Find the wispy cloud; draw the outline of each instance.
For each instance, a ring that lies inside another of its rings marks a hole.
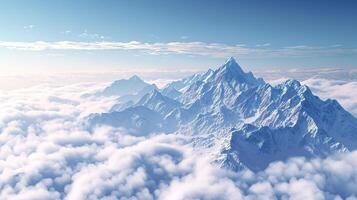
[[[36,26],[31,24],[29,25],[27,25],[23,27],[26,31],[27,30],[32,29]]]
[[[66,34],[71,34],[73,32],[70,30],[66,30],[62,32],[61,33],[68,35]]]
[[[79,33],[79,37],[83,38],[92,39],[99,39],[103,40],[108,38],[107,37],[96,33],[91,33],[86,30],[84,30],[80,35]]]
[[[258,47],[267,47],[271,45],[270,43],[263,43],[265,44],[261,44],[255,45]]]
[[[0,41],[0,48],[4,48],[22,50],[38,51],[51,50],[136,50],[150,54],[156,55],[171,54],[177,54],[196,55],[216,57],[227,57],[231,56],[248,57],[304,57],[323,56],[357,54],[357,48],[327,47],[321,47],[301,45],[277,48],[267,48],[268,44],[261,47],[249,47],[241,44],[233,45],[218,43],[192,42],[179,42],[157,43],[148,43],[136,41],[124,42],[108,42],[104,41],[100,42],[86,42],[64,41],[47,42],[43,41],[27,42],[14,42]]]
[[[189,38],[190,37],[184,35],[180,37],[180,39],[185,40]]]

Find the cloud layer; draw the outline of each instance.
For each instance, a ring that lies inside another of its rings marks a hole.
[[[349,81],[331,80],[320,78],[314,78],[303,81],[303,83],[309,86],[315,94],[324,99],[330,98],[331,99],[336,99],[345,109],[351,113],[356,117],[357,117],[357,82],[355,81]]]
[[[155,55],[170,54],[181,54],[207,56],[225,58],[232,56],[247,57],[307,57],[320,56],[343,55],[353,55],[357,54],[357,48],[344,48],[339,46],[317,47],[301,45],[278,48],[274,49],[267,45],[261,45],[253,47],[249,47],[240,44],[232,45],[217,43],[193,42],[179,42],[157,43],[148,43],[136,41],[124,42],[108,42],[104,41],[98,42],[85,42],[65,41],[45,42],[47,41],[24,42],[18,42],[0,41],[0,48],[3,48],[21,50],[39,51],[48,50],[137,50]]]
[[[103,112],[115,102],[109,98],[81,98],[81,94],[98,89],[89,85],[78,84],[64,87],[51,87],[41,86],[20,91],[0,93],[0,171],[0,199],[66,199],[70,200],[93,199],[170,199],[174,200],[189,199],[346,199],[356,199],[357,191],[357,151],[324,159],[307,160],[303,158],[295,158],[285,162],[277,162],[270,165],[265,171],[255,174],[249,171],[244,171],[237,173],[219,169],[203,156],[198,154],[188,143],[189,139],[183,136],[162,134],[150,136],[136,137],[128,134],[123,130],[110,127],[99,127],[91,133],[81,126],[84,117],[93,112]]]

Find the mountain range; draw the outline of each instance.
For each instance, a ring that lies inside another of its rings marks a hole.
[[[274,87],[260,78],[256,78],[251,72],[245,72],[234,58],[230,58],[221,66],[215,70],[210,69],[204,73],[195,74],[189,77],[170,83],[161,89],[142,80],[138,76],[134,76],[129,79],[116,81],[112,84],[94,95],[117,97],[117,103],[108,112],[89,115],[86,121],[86,126],[90,129],[98,125],[108,125],[124,128],[133,135],[145,135],[158,133],[177,134],[183,134],[191,138],[191,142],[197,151],[201,151],[219,165],[236,171],[245,168],[255,171],[264,170],[272,161],[283,160],[296,156],[313,157],[325,157],[333,153],[350,151],[357,148],[357,119],[350,114],[335,100],[323,100],[313,94],[308,87],[295,80],[288,80]]]

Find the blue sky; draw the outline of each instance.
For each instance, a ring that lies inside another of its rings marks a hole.
[[[191,1],[187,0],[181,1],[146,1],[70,0],[54,1],[26,0],[1,1],[0,24],[0,68],[2,72],[72,71],[123,70],[133,69],[154,70],[180,70],[203,69],[218,65],[231,56],[236,57],[243,66],[251,69],[329,67],[351,68],[357,66],[357,2],[352,0],[340,1],[236,1]]]

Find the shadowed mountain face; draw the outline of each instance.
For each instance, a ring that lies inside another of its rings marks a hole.
[[[118,94],[120,100],[129,92],[142,95],[139,98],[134,98],[129,101],[122,100],[111,112],[91,115],[88,119],[88,126],[90,127],[101,124],[106,124],[124,128],[135,134],[152,134],[160,132],[183,134],[191,136],[193,145],[198,149],[209,153],[213,161],[224,167],[236,170],[247,168],[254,171],[265,169],[272,161],[287,159],[294,156],[317,157],[324,157],[335,152],[343,152],[357,149],[357,119],[343,109],[337,101],[333,100],[324,101],[313,95],[309,88],[294,80],[289,80],[276,86],[271,86],[259,78],[255,78],[251,72],[246,73],[232,57],[227,62],[216,70],[209,70],[205,73],[195,75],[169,84],[160,91],[155,88],[140,93],[147,84],[136,77],[134,81],[117,81],[107,88],[103,90],[104,94]],[[114,92],[113,88],[119,89]]]

